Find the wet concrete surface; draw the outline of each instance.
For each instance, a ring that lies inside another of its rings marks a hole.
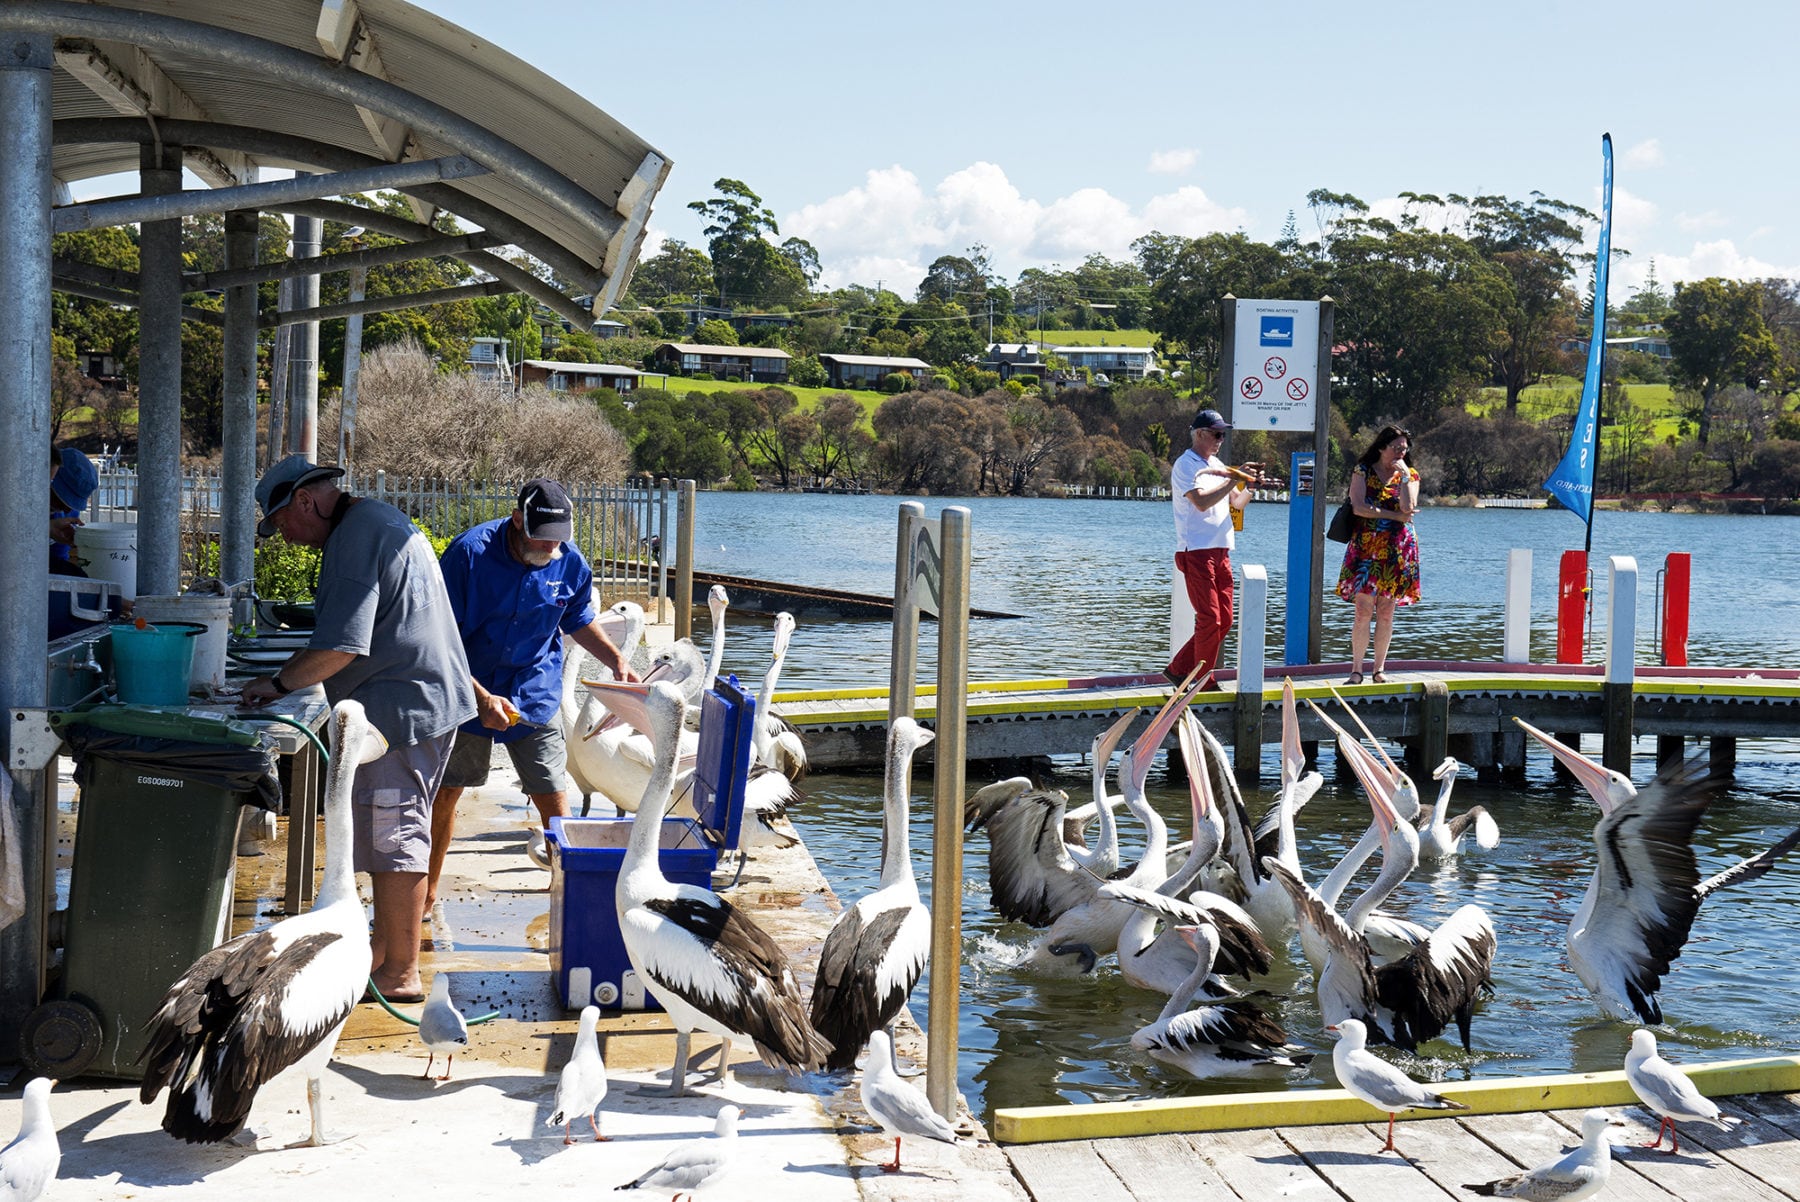
[[[437,904],[421,929],[422,975],[450,974],[452,999],[467,1016],[495,1015],[471,1031],[469,1048],[456,1056],[448,1082],[423,1078],[428,1057],[412,1025],[371,1003],[356,1007],[324,1079],[326,1125],[349,1138],[323,1148],[287,1148],[308,1131],[304,1080],[292,1070],[262,1088],[241,1143],[195,1148],[159,1132],[162,1104],[141,1105],[135,1086],[83,1080],[64,1083],[51,1096],[64,1154],[54,1195],[58,1200],[169,1196],[274,1199],[411,1195],[434,1191],[453,1198],[511,1197],[523,1186],[607,1190],[629,1180],[678,1144],[707,1133],[721,1103],[744,1108],[737,1158],[729,1175],[700,1196],[753,1196],[781,1191],[805,1199],[1023,1199],[1025,1195],[1000,1150],[985,1141],[965,1111],[961,1126],[974,1137],[956,1145],[908,1140],[902,1173],[880,1172],[894,1145],[862,1112],[855,1077],[789,1077],[739,1053],[731,1087],[703,1086],[695,1097],[671,1100],[641,1091],[665,1085],[674,1055],[674,1031],[660,1012],[606,1012],[598,1030],[611,1088],[600,1112],[607,1143],[579,1139],[570,1147],[548,1126],[558,1071],[572,1050],[577,1015],[562,1008],[549,972],[549,872],[533,864],[525,852],[527,804],[501,755],[487,786],[464,794]],[[839,903],[803,846],[755,854],[730,896],[784,946],[806,990]],[[233,934],[281,917],[286,821],[261,855],[239,856]],[[895,1038],[902,1072],[922,1074],[924,1035],[904,1016]],[[19,1080],[0,1095],[0,1138],[17,1128]],[[729,857],[714,883],[722,889],[737,866]],[[62,836],[73,835],[73,805],[60,819]],[[695,1055],[711,1049],[712,1039],[695,1037]],[[417,1016],[418,1005],[396,1005],[401,1014]]]

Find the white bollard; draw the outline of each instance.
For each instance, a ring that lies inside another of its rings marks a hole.
[[[1506,575],[1506,588],[1503,630],[1502,663],[1528,663],[1530,658],[1532,551],[1528,548],[1514,548],[1509,551]]]
[[[1605,680],[1610,683],[1631,683],[1634,678],[1635,654],[1635,636],[1638,584],[1638,567],[1634,556],[1609,556],[1610,571]]]
[[[1260,696],[1266,683],[1265,652],[1269,585],[1266,567],[1260,564],[1246,564],[1243,569],[1240,611],[1237,622],[1239,642],[1237,690],[1239,694],[1254,693]]]

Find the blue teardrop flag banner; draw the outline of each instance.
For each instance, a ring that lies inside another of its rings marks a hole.
[[[1601,221],[1596,254],[1593,322],[1583,389],[1566,453],[1543,486],[1564,506],[1591,526],[1594,483],[1597,471],[1599,404],[1605,336],[1612,199],[1613,158],[1610,134],[1603,134],[1603,191]]]

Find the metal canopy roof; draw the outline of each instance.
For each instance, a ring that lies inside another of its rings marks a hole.
[[[638,257],[651,205],[671,166],[667,157],[570,89],[480,38],[402,0],[268,0],[228,5],[212,0],[110,0],[106,3],[0,0],[0,31],[49,34],[57,40],[52,102],[58,133],[51,168],[58,183],[139,169],[141,142],[158,141],[162,122],[189,148],[185,165],[214,187],[249,181],[251,168],[262,166],[329,172],[364,162],[406,162],[465,156],[487,172],[407,190],[422,222],[443,207],[470,224],[508,234],[557,268],[569,306],[580,295],[596,317],[622,292]]]

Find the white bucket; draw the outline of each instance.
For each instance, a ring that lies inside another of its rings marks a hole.
[[[84,569],[90,578],[110,580],[119,585],[123,599],[130,600],[136,596],[137,576],[136,544],[137,528],[136,523],[109,523],[97,522],[74,527],[74,543],[78,558],[85,561]]]
[[[225,683],[227,650],[231,621],[232,598],[214,595],[191,594],[178,596],[147,596],[137,598],[133,610],[133,616],[143,618],[152,625],[163,622],[185,622],[205,625],[206,631],[196,638],[189,687],[209,696],[219,691]]]

